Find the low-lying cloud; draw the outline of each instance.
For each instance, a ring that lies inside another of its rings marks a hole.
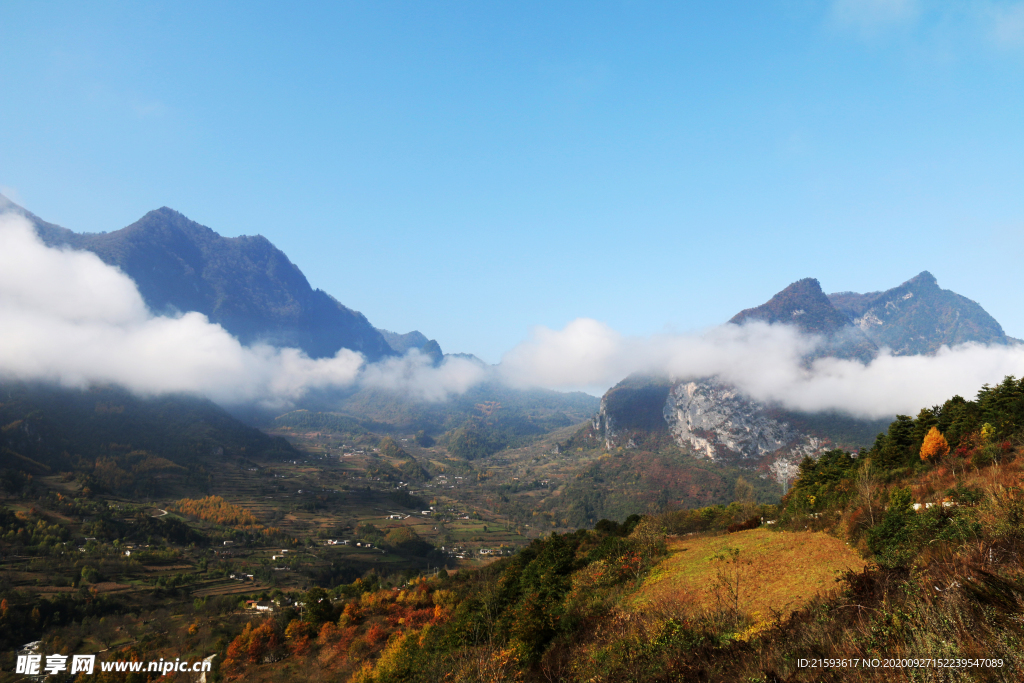
[[[257,402],[270,406],[287,405],[313,389],[350,387],[362,380],[373,386],[390,386],[433,400],[455,391],[463,391],[474,376],[464,360],[434,368],[417,353],[379,366],[367,366],[363,355],[343,348],[332,358],[312,359],[300,350],[262,345],[246,346],[201,313],[192,312],[176,317],[151,315],[131,278],[91,253],[46,247],[38,238],[27,221],[15,213],[0,214],[0,375],[10,378],[49,381],[68,387],[83,387],[96,383],[116,383],[142,395],[178,392],[202,394],[223,405]]]
[[[837,410],[857,416],[875,418],[916,411],[942,402],[956,394],[971,398],[983,384],[1000,382],[1004,376],[1024,374],[1024,346],[968,344],[941,350],[930,356],[894,356],[885,350],[870,363],[821,357],[808,365],[804,359],[824,342],[821,338],[799,333],[794,327],[753,322],[742,325],[722,325],[698,334],[625,337],[598,321],[578,318],[560,331],[537,327],[532,337],[505,355],[499,368],[508,383],[538,384],[557,389],[605,387],[632,373],[647,373],[685,379],[717,376],[757,400],[777,403],[791,409],[809,411]]]
[[[725,325],[694,334],[627,337],[596,320],[577,319],[560,330],[538,327],[495,366],[451,356],[438,365],[417,351],[371,364],[358,352],[342,349],[333,358],[311,359],[299,349],[244,344],[196,311],[175,317],[152,315],[131,279],[90,252],[45,247],[24,217],[11,213],[0,215],[0,377],[46,381],[80,388],[96,383],[116,383],[142,395],[178,392],[201,394],[223,404],[258,403],[276,408],[291,405],[311,390],[362,387],[391,389],[421,400],[442,400],[485,381],[498,380],[512,386],[599,392],[633,373],[661,374],[680,379],[718,376],[754,398],[806,411],[839,410],[867,418],[909,413],[959,394],[971,398],[981,385],[1024,373],[1024,347],[965,345],[926,356],[896,357],[884,352],[869,364],[823,357],[809,365],[804,361],[822,341],[787,326],[762,324]]]

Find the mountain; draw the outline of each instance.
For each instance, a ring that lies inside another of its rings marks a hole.
[[[258,342],[301,348],[312,358],[332,357],[341,347],[359,351],[371,361],[396,354],[381,335],[361,313],[349,309],[322,290],[312,288],[301,271],[266,238],[258,235],[227,238],[167,207],[151,211],[130,226],[108,233],[81,234],[46,222],[0,196],[0,209],[18,212],[32,222],[43,241],[51,246],[65,246],[94,252],[107,264],[117,266],[134,280],[150,310],[160,315],[198,310],[247,345]]]
[[[796,325],[802,332],[826,335],[834,334],[850,325],[850,318],[835,307],[822,290],[819,281],[813,278],[806,278],[793,283],[775,295],[767,302],[754,308],[746,309],[736,314],[729,322],[735,324],[742,324],[749,321],[757,320],[769,323],[786,323]]]
[[[972,342],[988,344],[1010,344],[1015,342],[1006,335],[998,322],[974,301],[948,290],[941,289],[932,273],[925,271],[891,290],[866,294],[843,292],[829,295],[828,299],[838,311],[878,347],[887,347],[896,355],[915,355],[932,353],[944,345],[949,346]]]
[[[404,354],[411,349],[417,349],[432,359],[436,365],[442,361],[444,356],[440,346],[436,340],[430,340],[420,332],[415,330],[405,334],[401,334],[382,329],[378,329],[383,338],[394,351],[400,354]]]
[[[889,420],[862,420],[835,413],[805,414],[751,400],[735,388],[713,377],[663,378],[634,376],[625,379],[606,393],[591,428],[602,437],[606,448],[657,444],[666,438],[694,454],[719,462],[757,467],[783,481],[796,473],[795,464],[804,457],[837,446],[854,449],[869,445]],[[966,343],[1017,344],[979,304],[953,292],[941,289],[927,270],[893,289],[865,294],[846,292],[825,295],[817,280],[808,278],[795,282],[759,306],[741,311],[728,322],[735,324],[757,321],[795,325],[802,332],[821,336],[824,342],[807,360],[828,356],[868,362],[885,348],[895,355],[915,355],[931,353],[943,346]]]
[[[805,278],[790,285],[760,306],[742,311],[728,321],[733,324],[741,324],[755,320],[773,324],[781,323],[794,325],[804,333],[823,336],[823,342],[815,357],[830,356],[868,361],[878,353],[878,346],[855,325],[849,316],[837,308],[825,294],[816,279]]]
[[[336,414],[356,419],[368,428],[385,433],[411,433],[422,430],[434,436],[469,425],[491,432],[495,427],[511,429],[520,435],[536,435],[586,420],[599,406],[599,398],[580,392],[566,393],[543,389],[518,389],[496,382],[483,382],[441,401],[417,399],[405,391],[367,386],[342,392],[312,393],[302,401],[302,407],[314,412]]]
[[[84,472],[108,489],[120,493],[153,493],[160,489],[160,480],[171,483],[204,467],[219,469],[227,460],[254,457],[265,459],[294,458],[297,453],[284,439],[272,437],[239,421],[209,400],[183,395],[168,395],[143,399],[117,387],[96,386],[86,390],[60,388],[40,383],[5,381],[0,382],[0,468],[45,475],[59,470]]]

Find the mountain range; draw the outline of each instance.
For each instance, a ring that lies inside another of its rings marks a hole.
[[[417,350],[438,365],[446,358],[439,344],[419,332],[399,333],[375,328],[362,313],[350,309],[322,290],[312,288],[300,269],[262,235],[227,238],[167,207],[152,211],[125,228],[107,233],[81,234],[47,222],[0,196],[0,208],[25,215],[47,245],[89,250],[133,279],[150,310],[159,315],[198,310],[247,345],[258,342],[302,348],[312,358],[332,357],[341,347],[359,351],[371,362]],[[869,444],[881,422],[862,421],[838,414],[800,414],[754,401],[716,378],[629,377],[605,393],[591,427],[608,448],[669,439],[690,452],[710,458],[772,469],[835,444],[853,447]],[[942,347],[971,342],[1006,345],[1016,343],[978,303],[941,287],[927,270],[896,287],[882,292],[825,294],[816,278],[797,280],[763,304],[735,314],[729,324],[757,321],[795,325],[801,332],[821,336],[821,342],[806,361],[825,356],[868,362],[884,351],[896,355],[929,354]],[[580,416],[598,401],[588,396],[514,390],[487,385],[442,408],[383,389],[359,388],[309,395],[305,406],[319,411],[345,413],[382,426],[438,433],[456,428],[475,415],[475,404],[496,401],[538,424]]]
[[[695,454],[714,460],[759,467],[782,479],[802,457],[839,445],[850,449],[868,445],[891,419],[861,420],[839,414],[801,414],[753,400],[716,377],[682,378],[635,376],[624,379],[603,396],[600,410],[591,427],[608,448],[667,438]],[[880,293],[840,292],[826,295],[817,280],[809,277],[793,283],[759,306],[738,312],[728,323],[741,324],[753,321],[793,325],[804,333],[820,336],[823,342],[806,360],[828,356],[868,362],[883,351],[899,356],[930,354],[942,347],[971,342],[1004,345],[1021,343],[1005,334],[999,323],[976,302],[939,286],[933,275],[925,271],[898,286]]]
[[[739,312],[728,322],[738,324],[753,320],[793,324],[805,333],[821,335],[826,339],[827,356],[870,360],[886,347],[894,355],[914,355],[934,352],[941,347],[973,342],[989,344],[1008,344],[1016,341],[1006,335],[997,321],[974,301],[948,290],[941,289],[931,273],[925,271],[898,286],[883,292],[860,293],[842,292],[825,295],[817,279],[807,278],[794,282],[762,305]]]
[[[227,238],[167,207],[151,211],[129,226],[108,233],[78,233],[47,222],[0,196],[0,211],[14,211],[28,218],[45,244],[91,251],[106,263],[117,267],[134,280],[147,306],[157,315],[198,310],[247,345],[259,342],[302,349],[312,358],[332,357],[341,347],[359,351],[372,361],[398,354],[364,315],[345,306],[323,290],[312,288],[300,269],[262,235]]]
[[[107,264],[118,267],[135,282],[146,304],[154,314],[175,314],[194,310],[202,313],[247,345],[263,342],[275,346],[300,348],[312,358],[332,357],[341,347],[361,352],[370,362],[402,355],[415,348],[438,366],[446,357],[438,342],[417,331],[399,333],[375,328],[364,315],[347,307],[324,291],[312,288],[301,270],[262,235],[227,238],[167,207],[151,211],[127,227],[107,233],[77,233],[44,220],[0,195],[0,212],[11,211],[26,217],[46,245],[91,251]],[[542,390],[524,391],[486,384],[442,406],[411,398],[396,390],[358,387],[309,393],[301,407],[352,415],[379,428],[403,429],[411,426],[438,434],[469,419],[476,403],[496,400],[516,413],[526,411],[541,422],[564,412],[576,419],[597,409],[598,399],[585,394],[566,394]],[[260,424],[270,417],[257,407],[234,407],[234,412]],[[448,354],[479,363],[484,363],[470,354]]]

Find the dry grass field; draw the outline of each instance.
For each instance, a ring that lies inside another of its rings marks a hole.
[[[817,532],[775,532],[762,528],[725,535],[669,539],[669,555],[655,568],[633,600],[634,609],[669,603],[682,603],[705,609],[734,608],[757,621],[769,619],[775,614],[786,614],[806,603],[816,595],[831,590],[841,574],[848,570],[860,571],[866,563],[849,544],[826,534]]]

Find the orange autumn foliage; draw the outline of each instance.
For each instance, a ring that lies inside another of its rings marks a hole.
[[[941,434],[936,426],[933,425],[925,437],[921,447],[920,456],[923,461],[934,461],[945,456],[949,453],[949,445],[945,437]]]
[[[208,496],[200,499],[181,499],[168,506],[169,510],[190,515],[206,521],[211,521],[224,526],[249,527],[261,528],[262,526],[257,518],[245,509],[227,502],[221,496]]]

